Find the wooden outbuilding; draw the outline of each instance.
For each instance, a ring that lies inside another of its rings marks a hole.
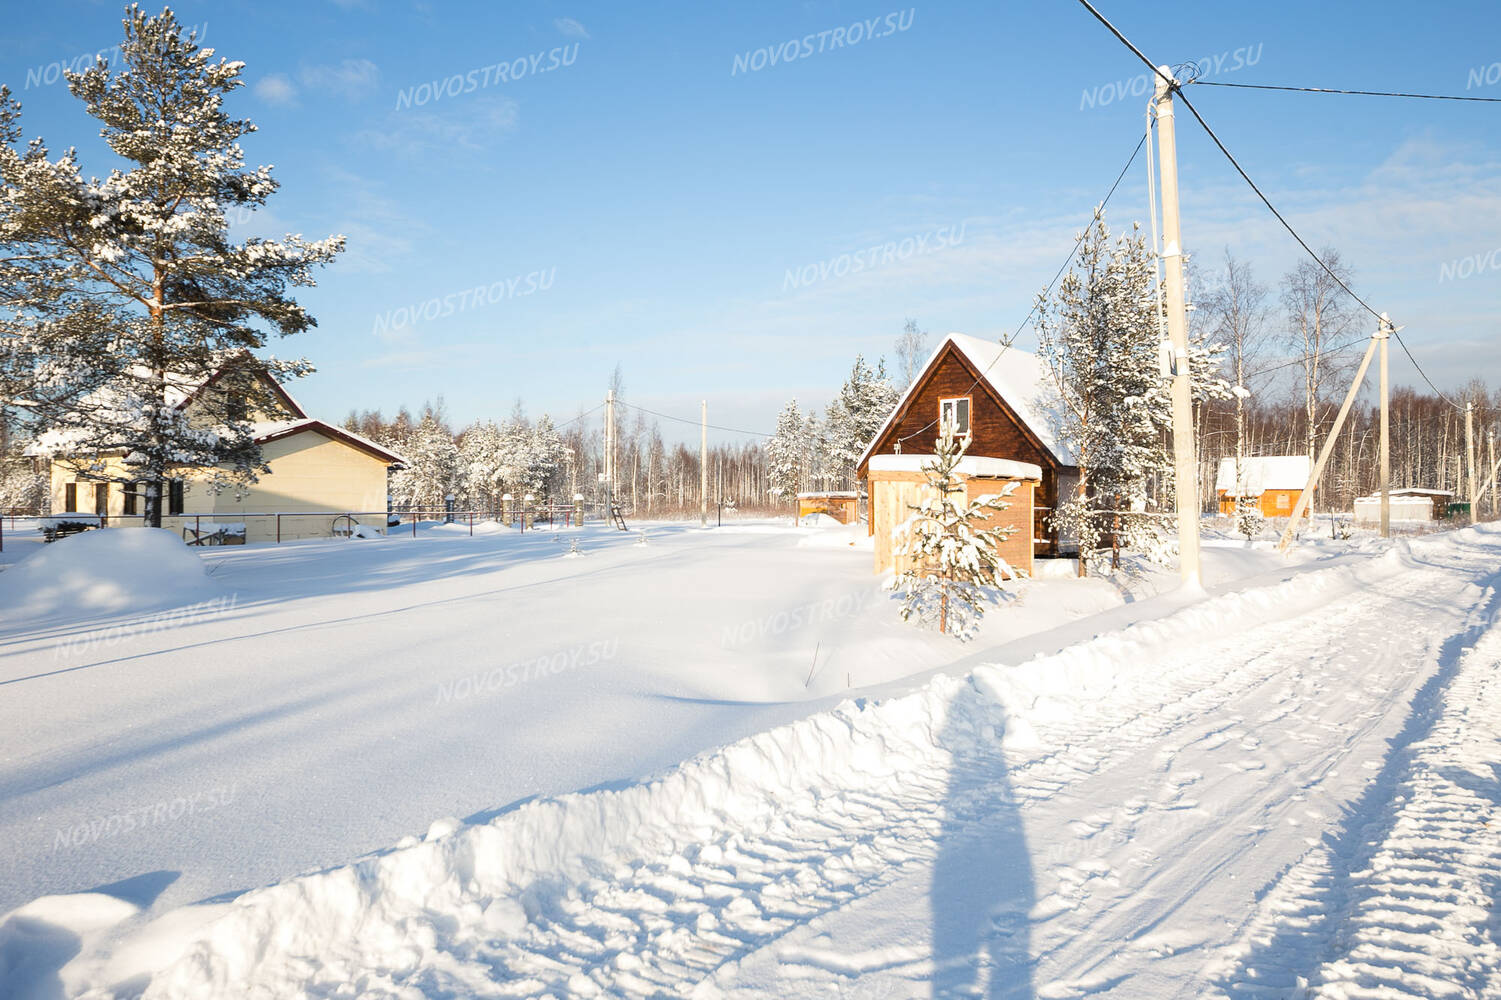
[[[868,483],[870,533],[874,536],[875,572],[900,569],[892,544],[892,531],[908,518],[928,489],[920,467],[932,454],[941,420],[952,420],[969,447],[958,471],[966,478],[966,499],[1002,492],[1008,484],[1016,484],[1008,509],[993,515],[993,521],[1018,528],[1001,552],[1014,568],[1032,574],[1036,557],[1062,554],[1078,542],[1060,535],[1050,518],[1060,495],[1070,495],[1077,489],[1078,471],[1074,454],[1059,437],[1056,396],[1039,358],[1031,353],[953,332],[938,345],[858,463],[857,475]]]
[[[1241,459],[1238,477],[1235,458],[1222,459],[1217,471],[1216,486],[1221,514],[1234,515],[1238,497],[1254,501],[1264,517],[1290,517],[1307,483],[1313,464],[1307,456],[1259,456]]]
[[[844,524],[854,523],[858,516],[858,507],[859,493],[855,491],[816,491],[797,494],[798,508],[798,520],[810,515],[825,514]]]
[[[1389,518],[1395,522],[1429,522],[1449,517],[1449,505],[1454,495],[1452,491],[1416,488],[1404,488],[1389,490]],[[1380,524],[1380,495],[1357,498],[1354,502],[1354,514],[1357,524],[1366,525]]]

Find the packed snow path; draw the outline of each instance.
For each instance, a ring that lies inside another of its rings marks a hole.
[[[177,959],[151,974],[146,996],[849,997],[1292,996],[1498,996],[1493,912],[1501,851],[1495,827],[1501,637],[1494,630],[1501,534],[1484,528],[1412,542],[1373,560],[1305,573],[1283,584],[1217,598],[1024,664],[980,667],[967,679],[939,677],[911,696],[846,705],[695,758],[648,783],[530,803],[480,826],[437,825],[427,841],[257,891],[221,908]],[[92,981],[140,990],[142,967],[116,964],[91,969]]]

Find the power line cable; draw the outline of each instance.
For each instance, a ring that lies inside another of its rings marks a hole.
[[[1439,390],[1423,370],[1405,343],[1397,332],[1393,330],[1392,334],[1418,373],[1428,385],[1432,391],[1452,407],[1458,410],[1464,409]]]
[[[620,400],[616,400],[617,405],[625,406],[664,419],[697,426],[706,426],[711,429],[734,433],[770,438],[775,435],[764,432],[723,426],[712,424],[704,424],[699,420],[685,418],[663,413]]]
[[[1078,1],[1102,24],[1175,92],[1221,152],[1269,210],[1302,248],[1337,284],[1374,317],[1381,320],[1381,314],[1357,295],[1339,275],[1335,273],[1307,243],[1276,208],[1241,166],[1183,92],[1179,83],[1166,75],[1087,0]]]
[[[1374,91],[1256,84],[1202,80],[1198,79],[1189,82],[1194,85],[1278,91],[1318,93],[1340,95],[1352,95],[1471,102],[1501,103],[1501,98],[1452,95],[1442,95],[1396,92],[1382,92]]]
[[[1088,227],[1076,238],[1068,255],[1024,318],[1008,339],[1003,342],[1003,348],[982,371],[966,393],[972,392],[1003,354],[1036,312],[1039,302],[1049,294],[1056,283],[1072,262],[1088,231]],[[1099,217],[1140,153],[1147,140],[1149,132],[1144,132],[1104,198],[1095,209],[1095,220]],[[936,418],[922,428],[898,438],[898,442],[906,441],[927,431],[939,422]]]

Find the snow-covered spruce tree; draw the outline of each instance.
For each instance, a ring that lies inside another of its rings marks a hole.
[[[966,485],[957,470],[969,441],[955,437],[952,423],[942,424],[932,459],[921,465],[931,493],[894,532],[894,548],[907,564],[892,586],[903,594],[902,620],[917,617],[922,624],[936,623],[940,632],[953,633],[961,639],[970,638],[981,620],[987,600],[986,588],[995,586],[1001,578],[1020,575],[999,555],[998,545],[1015,532],[1014,526],[983,526],[991,514],[1011,506],[1004,499],[1016,490],[1016,483],[1007,484],[1001,492],[961,503]]]
[[[459,476],[466,505],[474,509],[490,511],[497,510],[503,493],[505,465],[503,451],[503,441],[499,427],[492,420],[474,423],[463,432],[459,446]]]
[[[1169,445],[1171,426],[1171,381],[1160,370],[1159,345],[1164,335],[1152,255],[1138,227],[1114,241],[1100,211],[1081,237],[1076,263],[1060,283],[1052,301],[1039,298],[1037,327],[1040,353],[1061,401],[1065,435],[1076,451],[1081,472],[1076,496],[1060,499],[1054,522],[1064,533],[1079,537],[1081,575],[1108,549],[1112,565],[1118,565],[1121,551],[1136,551],[1164,561],[1173,547],[1168,516],[1175,500]],[[1196,402],[1222,396],[1229,389],[1217,375],[1218,347],[1199,337],[1190,346],[1190,369]]]
[[[548,415],[543,414],[533,427],[527,441],[524,472],[520,475],[524,489],[540,501],[550,497],[556,488],[560,486],[566,463],[570,455],[569,451]]]
[[[256,127],[226,114],[222,101],[241,84],[242,63],[219,60],[185,36],[170,9],[150,18],[134,5],[127,11],[118,67],[101,59],[89,70],[67,74],[69,88],[94,119],[119,166],[103,179],[84,179],[73,150],[52,161],[38,140],[23,157],[3,152],[6,245],[21,244],[53,261],[54,279],[70,290],[49,301],[27,335],[47,343],[50,330],[92,327],[108,339],[108,348],[67,359],[59,376],[70,387],[38,393],[29,412],[47,431],[37,444],[68,463],[81,479],[143,484],[145,523],[160,526],[165,481],[191,469],[215,488],[252,482],[265,467],[247,417],[273,408],[270,392],[254,375],[258,367],[283,380],[311,370],[304,360],[257,359],[249,352],[264,347],[269,334],[290,335],[312,328],[316,321],[288,295],[288,286],[311,286],[313,268],[331,261],[343,248],[343,238],[230,241],[226,212],[262,206],[277,188],[269,166],[246,168],[239,140]],[[218,372],[216,391],[198,394],[191,415],[179,404]],[[110,454],[124,455],[123,468],[101,461]]]
[[[774,502],[794,501],[799,491],[806,448],[803,419],[796,400],[789,400],[778,415],[774,435],[766,442],[768,492]]]
[[[461,488],[459,450],[451,433],[438,412],[429,407],[405,443],[403,454],[407,461],[406,467],[395,472],[389,479],[393,503],[408,507],[443,510],[448,493],[456,493]]]
[[[826,412],[825,456],[830,483],[834,488],[847,489],[853,485],[856,465],[864,451],[889,416],[899,397],[887,376],[883,359],[873,370],[865,361],[862,355],[857,355],[850,374]]]

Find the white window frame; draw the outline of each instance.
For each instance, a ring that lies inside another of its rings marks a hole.
[[[957,436],[967,440],[971,438],[972,432],[973,405],[971,396],[939,398],[939,426],[941,430],[946,418],[946,413],[952,404],[953,411],[957,413],[959,403],[964,403],[963,410],[964,417],[962,428],[955,417]]]

